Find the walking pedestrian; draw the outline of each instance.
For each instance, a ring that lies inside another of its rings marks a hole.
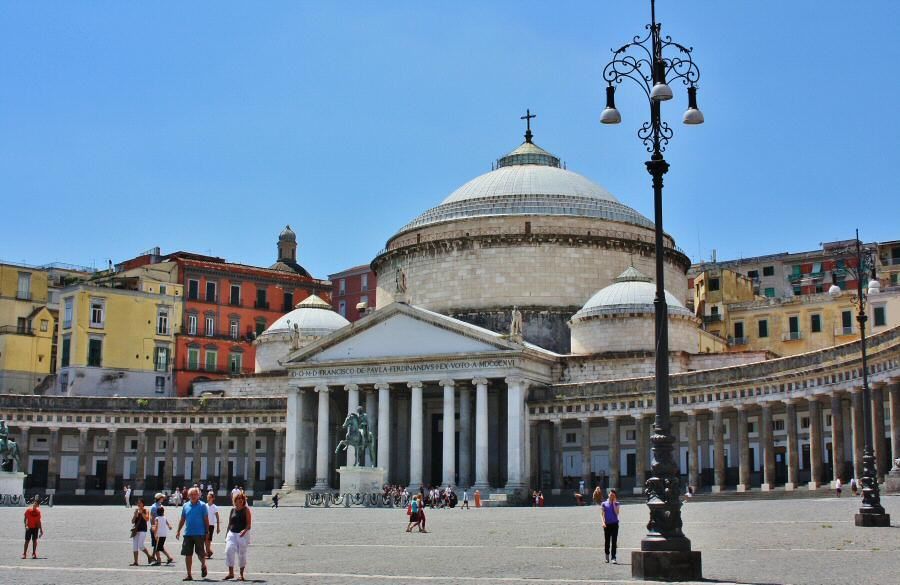
[[[220,520],[217,506],[215,503],[215,495],[211,490],[207,495],[207,506],[209,519],[208,526],[208,534],[206,542],[206,550],[207,558],[212,558],[213,554],[212,541],[213,543],[214,533],[220,533]]]
[[[153,549],[154,561],[149,564],[158,566],[162,563],[160,553],[164,554],[167,558],[167,565],[172,564],[174,560],[165,547],[167,536],[171,526],[165,516],[165,508],[161,505],[156,507],[155,515],[151,516],[152,519],[151,532],[154,536],[154,540],[155,544]]]
[[[617,494],[615,489],[610,489],[608,497],[601,505],[601,522],[604,532],[604,542],[605,562],[615,564],[617,564],[616,554],[619,523],[620,507],[617,501]]]
[[[598,484],[593,492],[592,497],[593,502],[597,505],[601,505],[604,500],[602,488]]]
[[[279,506],[279,501],[280,497],[278,493],[277,492],[273,494],[272,499],[272,503],[270,507],[274,508],[278,508]]]
[[[153,562],[153,558],[145,545],[148,528],[149,516],[148,510],[145,506],[143,498],[137,499],[137,507],[131,518],[132,527],[131,530],[133,549],[133,561],[129,566],[138,566],[138,557],[140,552],[143,552],[147,557],[149,563]]]
[[[163,505],[163,502],[165,498],[164,494],[160,493],[156,493],[154,497],[154,501],[149,510],[149,522],[150,526],[151,550],[155,550],[156,546],[156,538],[155,533],[152,529],[152,524],[155,520],[158,508]]]
[[[408,525],[405,532],[411,532],[413,526],[417,526],[419,522],[419,516],[420,504],[419,504],[421,496],[417,496],[412,498],[407,511],[408,515]]]
[[[200,490],[193,486],[188,492],[189,501],[184,504],[175,539],[180,539],[182,528],[185,528],[184,540],[182,544],[181,554],[185,557],[185,563],[187,575],[182,581],[193,581],[192,570],[193,555],[196,554],[201,563],[201,577],[206,578],[207,572],[205,543],[208,532],[209,519],[207,505],[200,500]]]
[[[836,495],[839,499],[841,497],[842,489],[842,485],[843,485],[841,480],[839,476],[835,481],[835,485]]]
[[[40,504],[39,497],[35,496],[32,502],[32,505],[27,508],[24,514],[25,536],[25,542],[21,559],[26,559],[29,540],[32,544],[32,559],[37,559],[36,551],[38,539],[43,536],[42,519],[42,515],[39,508]]]
[[[132,492],[130,485],[125,485],[124,490],[124,499],[126,508],[131,508],[131,500],[130,500]]]
[[[470,509],[469,504],[468,496],[468,492],[467,489],[463,489],[462,503],[459,509]]]
[[[248,547],[252,522],[252,515],[247,503],[245,494],[241,491],[233,498],[233,507],[230,513],[226,538],[226,563],[228,567],[228,574],[223,578],[226,580],[234,578],[235,555],[239,564],[239,580],[244,581]]]
[[[855,477],[852,477],[850,481],[850,488],[853,495],[856,496],[858,495],[858,488],[857,481]]]
[[[419,531],[423,533],[427,533],[426,526],[425,506],[423,504],[423,500],[419,499],[419,514],[418,519]]]

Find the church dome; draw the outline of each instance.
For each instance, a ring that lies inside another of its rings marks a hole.
[[[290,333],[293,327],[297,324],[301,336],[324,336],[349,324],[349,321],[335,311],[332,306],[316,295],[311,295],[296,305],[295,309],[277,319],[261,336],[285,332]]]
[[[278,240],[281,241],[287,241],[296,242],[296,233],[291,229],[290,225],[286,225],[286,226],[279,235]]]
[[[572,318],[573,322],[599,316],[606,316],[641,313],[655,313],[654,303],[656,292],[656,288],[651,279],[643,274],[631,265],[616,279],[614,283],[604,288],[591,297],[588,301]],[[665,291],[666,301],[669,315],[694,316],[671,292]]]
[[[563,168],[559,158],[530,142],[527,141],[497,161],[495,169],[467,182],[452,193],[438,206],[426,211],[402,228],[398,233],[441,222],[470,217],[510,215],[577,216],[622,222],[649,228],[653,227],[652,222],[618,200],[606,189],[583,176]]]

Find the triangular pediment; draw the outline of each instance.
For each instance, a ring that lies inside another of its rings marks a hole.
[[[457,354],[514,351],[522,351],[522,346],[511,341],[504,336],[430,311],[400,303],[395,303],[292,354],[287,364],[316,363],[330,361],[364,360],[386,358],[418,357]]]

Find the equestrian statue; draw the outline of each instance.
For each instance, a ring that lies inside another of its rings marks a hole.
[[[18,444],[14,441],[9,439],[9,429],[6,425],[5,420],[0,420],[0,470],[5,471],[13,471],[15,463],[15,469],[19,469],[21,464],[19,456],[19,449]]]
[[[369,431],[368,418],[362,406],[358,406],[355,412],[350,412],[343,423],[342,428],[346,429],[346,438],[339,442],[335,450],[336,454],[350,447],[354,447],[355,455],[355,466],[364,467],[365,454],[368,453],[373,467],[377,465],[376,456],[376,440],[374,434]]]

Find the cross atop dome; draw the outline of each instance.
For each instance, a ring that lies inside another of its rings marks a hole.
[[[526,109],[526,115],[519,118],[526,121],[527,127],[525,135],[525,139],[526,143],[532,143],[533,135],[530,128],[530,123],[531,119],[538,117],[530,113],[530,109]]]

